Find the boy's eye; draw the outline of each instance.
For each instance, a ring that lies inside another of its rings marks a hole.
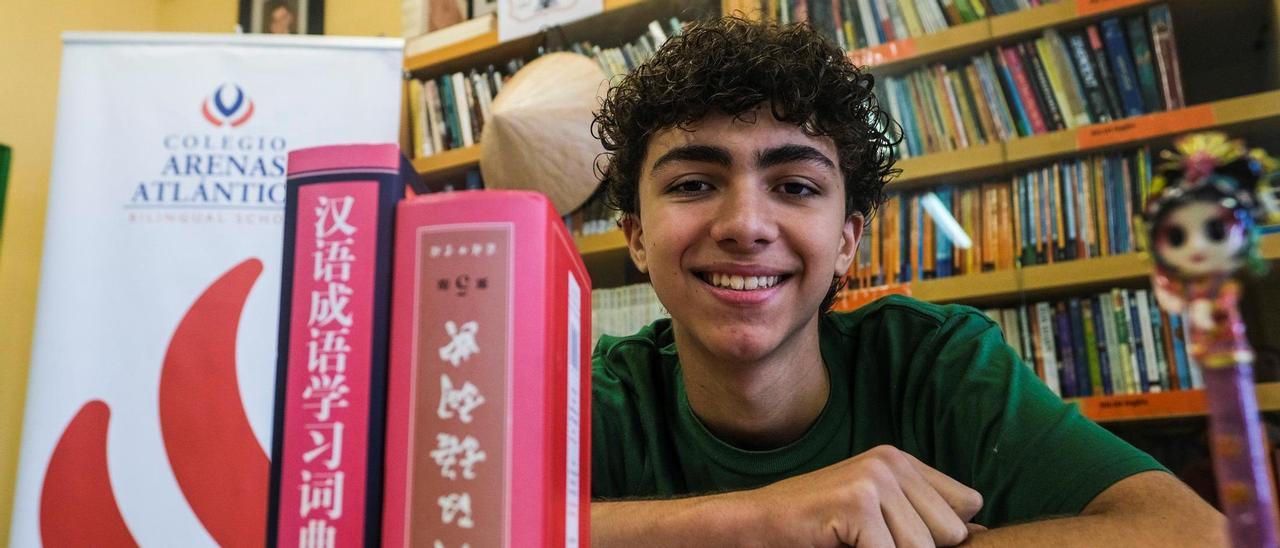
[[[778,187],[778,189],[785,194],[797,196],[807,196],[817,194],[817,192],[811,184],[795,181],[783,182]]]
[[[684,194],[689,194],[701,192],[708,190],[711,188],[709,184],[700,180],[687,180],[678,183],[669,188],[669,192]]]

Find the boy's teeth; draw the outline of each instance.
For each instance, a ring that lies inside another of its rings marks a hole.
[[[752,290],[769,288],[777,284],[779,276],[744,276],[713,273],[708,276],[709,281],[715,286],[737,290]]]

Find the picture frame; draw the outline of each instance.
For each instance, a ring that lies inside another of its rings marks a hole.
[[[323,34],[324,14],[324,0],[239,0],[239,14],[238,23],[241,30],[246,33],[277,34]]]

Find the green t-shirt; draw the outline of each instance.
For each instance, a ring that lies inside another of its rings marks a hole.
[[[660,320],[629,337],[602,337],[593,355],[592,464],[592,496],[597,499],[677,496],[753,488],[824,467],[886,443],[908,452],[947,475],[983,493],[984,507],[973,521],[991,527],[1056,515],[1075,515],[1108,486],[1137,472],[1164,469],[1152,458],[1088,420],[1050,392],[1005,343],[998,326],[977,310],[963,306],[939,306],[892,295],[847,314],[825,314],[820,323],[821,352],[831,378],[829,400],[816,421],[801,438],[784,447],[763,451],[742,450],[716,438],[694,417],[688,402],[669,320]]]

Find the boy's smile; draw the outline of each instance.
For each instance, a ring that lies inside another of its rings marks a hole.
[[[848,269],[862,226],[862,217],[845,215],[844,185],[832,140],[808,135],[800,127],[776,120],[767,108],[759,108],[738,118],[715,114],[685,128],[660,131],[649,140],[638,191],[639,216],[625,223],[632,255],[641,271],[647,271],[658,296],[672,316],[683,360],[688,352],[738,363],[752,363],[790,355],[805,340],[816,345],[818,309],[834,278]]]

